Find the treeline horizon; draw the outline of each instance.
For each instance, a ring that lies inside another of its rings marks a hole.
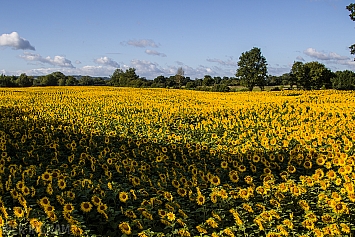
[[[153,79],[147,79],[136,74],[136,68],[129,68],[124,71],[118,67],[110,77],[75,76],[69,75],[68,76],[59,71],[41,76],[28,76],[25,72],[18,76],[9,76],[2,74],[0,76],[0,87],[31,87],[36,86],[40,87],[49,86],[113,86],[124,87],[147,88],[161,88],[188,89],[223,92],[234,91],[234,87],[244,86],[246,88],[240,90],[250,90],[243,79],[238,77],[223,77],[206,75],[202,78],[191,79],[190,77],[186,77],[182,68],[179,68],[176,74],[168,77],[161,75]],[[332,72],[322,64],[318,62],[313,62],[305,63],[295,61],[289,73],[285,73],[279,76],[268,75],[265,79],[254,84],[262,90],[267,86],[275,87],[271,90],[282,90],[284,87],[308,90],[326,89],[351,90],[355,90],[355,72],[348,70]]]

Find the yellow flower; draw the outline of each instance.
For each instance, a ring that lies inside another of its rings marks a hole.
[[[86,213],[91,211],[92,207],[92,204],[89,202],[82,202],[80,206],[82,211]]]
[[[217,228],[218,227],[218,223],[214,220],[215,219],[211,217],[207,219],[206,222],[207,224],[213,228]]]
[[[66,203],[68,204],[64,204],[63,209],[64,213],[65,212],[71,213],[74,209],[74,206],[70,203]]]
[[[131,228],[129,224],[130,223],[124,222],[123,222],[119,224],[119,228],[122,232],[123,233],[127,235],[129,235],[133,232],[131,232]]]
[[[196,199],[198,205],[203,205],[205,202],[205,197],[202,195],[198,195]]]
[[[101,203],[101,198],[97,197],[99,196],[93,195],[95,196],[92,196],[91,200],[94,205],[97,206]]]
[[[79,227],[76,225],[71,225],[70,229],[71,233],[75,236],[81,236],[83,234],[83,230]]]
[[[13,208],[14,214],[17,218],[22,218],[24,216],[24,212],[21,207],[15,207]]]
[[[120,201],[125,203],[127,201],[129,197],[127,192],[121,192],[120,191],[119,196]]]
[[[166,215],[167,219],[170,221],[174,221],[175,219],[175,214],[172,212],[168,212]]]

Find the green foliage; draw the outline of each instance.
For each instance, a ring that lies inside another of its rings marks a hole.
[[[218,85],[214,85],[211,89],[211,91],[216,92],[229,92],[230,90],[229,86],[228,86],[224,84],[216,84]]]
[[[315,89],[321,89],[322,87],[329,88],[331,87],[331,78],[335,76],[330,70],[325,67],[325,65],[315,61],[307,63],[298,62],[294,62],[293,66],[292,66],[289,79],[289,84],[292,86],[297,84],[297,88],[302,89],[308,90]]]
[[[351,90],[355,89],[355,73],[351,71],[347,70],[345,71],[339,71],[335,72],[335,76],[331,81],[334,89],[341,90]]]
[[[265,57],[261,54],[261,50],[255,47],[249,51],[245,52],[239,57],[238,68],[236,73],[236,77],[240,79],[241,85],[245,86],[251,92],[255,86],[259,86],[263,91],[265,84],[265,80],[267,76],[267,62]]]

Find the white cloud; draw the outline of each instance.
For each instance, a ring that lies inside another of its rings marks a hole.
[[[65,67],[73,68],[74,67],[71,62],[71,61],[62,56],[55,56],[52,58],[48,56],[49,57],[45,57],[45,58],[38,54],[28,53],[30,52],[24,52],[24,54],[22,55],[20,55],[20,57],[27,61],[31,61],[44,63],[49,64],[54,66]]]
[[[331,64],[334,64],[348,66],[352,67],[354,70],[355,65],[355,61],[346,56],[342,56],[334,52],[331,52],[327,54],[323,52],[320,52],[313,48],[309,48],[305,50],[304,49],[304,54],[311,57],[312,58],[319,60],[325,61]]]
[[[106,57],[102,57],[95,60],[93,61],[95,62],[99,64],[100,64],[112,67],[119,68],[120,66],[119,64],[110,58],[109,58],[105,56]]]
[[[29,41],[19,36],[20,35],[16,32],[13,32],[9,34],[4,34],[0,35],[0,46],[8,46],[14,48],[12,49],[20,50],[18,49],[27,50],[25,49],[31,50],[35,50],[35,47],[32,46]]]
[[[151,50],[147,49],[146,51],[145,49],[145,53],[150,55],[154,55],[164,57],[165,57],[167,56],[163,53],[157,52],[159,51]]]
[[[81,64],[81,61],[80,60],[76,60],[75,63],[77,64]]]
[[[130,40],[126,42],[121,42],[121,44],[126,45],[130,45],[136,47],[143,47],[141,48],[148,47],[152,47],[156,48],[159,47],[159,44],[155,43],[153,40],[149,39],[143,39],[139,40]]]
[[[307,55],[313,58],[320,60],[349,60],[349,57],[339,55],[339,54],[332,52],[328,53],[328,54],[321,52],[320,52],[313,48],[308,48],[303,52]]]

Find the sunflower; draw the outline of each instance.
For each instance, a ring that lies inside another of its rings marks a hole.
[[[43,207],[51,204],[50,203],[50,202],[48,198],[46,197],[44,197],[39,200],[39,204]]]
[[[218,227],[218,223],[214,220],[215,219],[211,217],[207,219],[206,222],[207,224],[213,228],[217,228]]]
[[[13,210],[14,214],[17,218],[21,218],[24,217],[24,212],[21,207],[14,207]]]
[[[224,161],[222,161],[221,164],[221,168],[226,169],[228,168],[228,162]]]
[[[202,195],[198,195],[196,199],[198,205],[203,205],[205,202],[205,197]]]
[[[167,219],[170,221],[174,221],[175,219],[175,214],[172,212],[168,212],[166,215]]]
[[[178,180],[174,179],[172,180],[172,184],[175,188],[179,188],[180,186],[180,184]]]
[[[239,181],[239,177],[236,171],[233,171],[229,172],[229,177],[232,182],[235,183]]]
[[[173,199],[173,197],[170,192],[164,192],[164,196],[168,201],[172,201]]]
[[[334,212],[338,214],[344,213],[348,213],[348,209],[346,203],[342,202],[338,202],[334,205],[333,210]]]
[[[244,179],[247,184],[249,184],[249,185],[253,183],[253,178],[250,176],[246,176]]]
[[[41,233],[41,231],[43,223],[36,218],[31,218],[29,222],[33,230],[34,229],[37,233]]]
[[[142,211],[142,215],[149,220],[153,220],[153,218],[152,214],[151,214],[147,211],[143,210],[145,211]]]
[[[53,212],[54,211],[54,207],[50,205],[46,205],[48,206],[44,206],[44,210],[46,213],[49,212]]]
[[[336,179],[337,176],[335,171],[333,170],[329,170],[326,174],[327,177],[332,180]]]
[[[89,202],[82,202],[80,206],[82,211],[86,213],[91,211],[92,207],[92,204]]]
[[[108,207],[107,206],[107,205],[102,203],[97,206],[97,211],[102,214],[106,211]]]
[[[69,199],[74,200],[75,196],[75,193],[71,191],[67,191],[66,194],[66,195]]]
[[[301,207],[303,210],[308,211],[310,207],[309,206],[308,202],[305,200],[300,200],[298,203]]]
[[[119,196],[120,201],[125,203],[129,198],[128,193],[126,192],[121,192],[120,191]]]
[[[31,190],[26,186],[24,186],[21,191],[23,192],[21,193],[25,196],[29,195],[31,192]]]
[[[68,204],[64,204],[63,207],[63,211],[67,213],[71,213],[74,209],[74,206],[70,203],[66,203]]]
[[[240,165],[239,164],[238,169],[240,172],[245,172],[246,170],[246,166],[242,165]]]
[[[47,172],[44,172],[41,176],[42,180],[47,181],[51,181],[52,180],[52,176],[51,173],[50,173],[46,171]]]
[[[19,193],[14,189],[13,188],[10,192],[11,195],[13,199],[17,199],[19,195]]]
[[[167,213],[166,212],[165,210],[159,209],[158,212],[159,216],[163,218],[164,217],[165,217]]]
[[[211,184],[217,186],[220,184],[220,178],[217,176],[213,176],[210,180]]]
[[[16,183],[16,188],[19,190],[23,190],[21,189],[25,186],[24,181],[19,181]]]
[[[308,160],[306,160],[303,165],[305,169],[311,169],[312,167],[312,162]]]
[[[70,229],[71,233],[75,236],[81,236],[83,234],[83,230],[79,227],[76,225],[71,225]]]
[[[120,230],[121,230],[123,234],[129,235],[133,232],[131,232],[131,228],[128,222],[123,222],[118,225],[120,226],[118,226]]]
[[[57,217],[54,211],[48,211],[50,212],[46,212],[47,215],[53,223],[54,222],[57,220]]]
[[[97,206],[101,203],[101,198],[97,197],[99,196],[93,195],[95,196],[92,196],[91,200],[94,205]]]
[[[348,225],[344,223],[340,223],[341,231],[344,233],[349,234],[351,231],[350,227]]]
[[[65,189],[66,185],[66,183],[64,179],[59,179],[58,182],[58,186],[61,190]]]
[[[126,212],[125,210],[125,214],[124,212],[125,216],[126,216],[132,219],[138,218],[137,217],[133,210],[127,210]]]
[[[291,165],[290,164],[287,168],[287,170],[290,174],[291,172],[291,174],[296,172],[296,170],[295,166]]]
[[[187,195],[187,193],[188,193],[186,189],[182,188],[178,188],[177,191],[178,194],[183,197]]]

